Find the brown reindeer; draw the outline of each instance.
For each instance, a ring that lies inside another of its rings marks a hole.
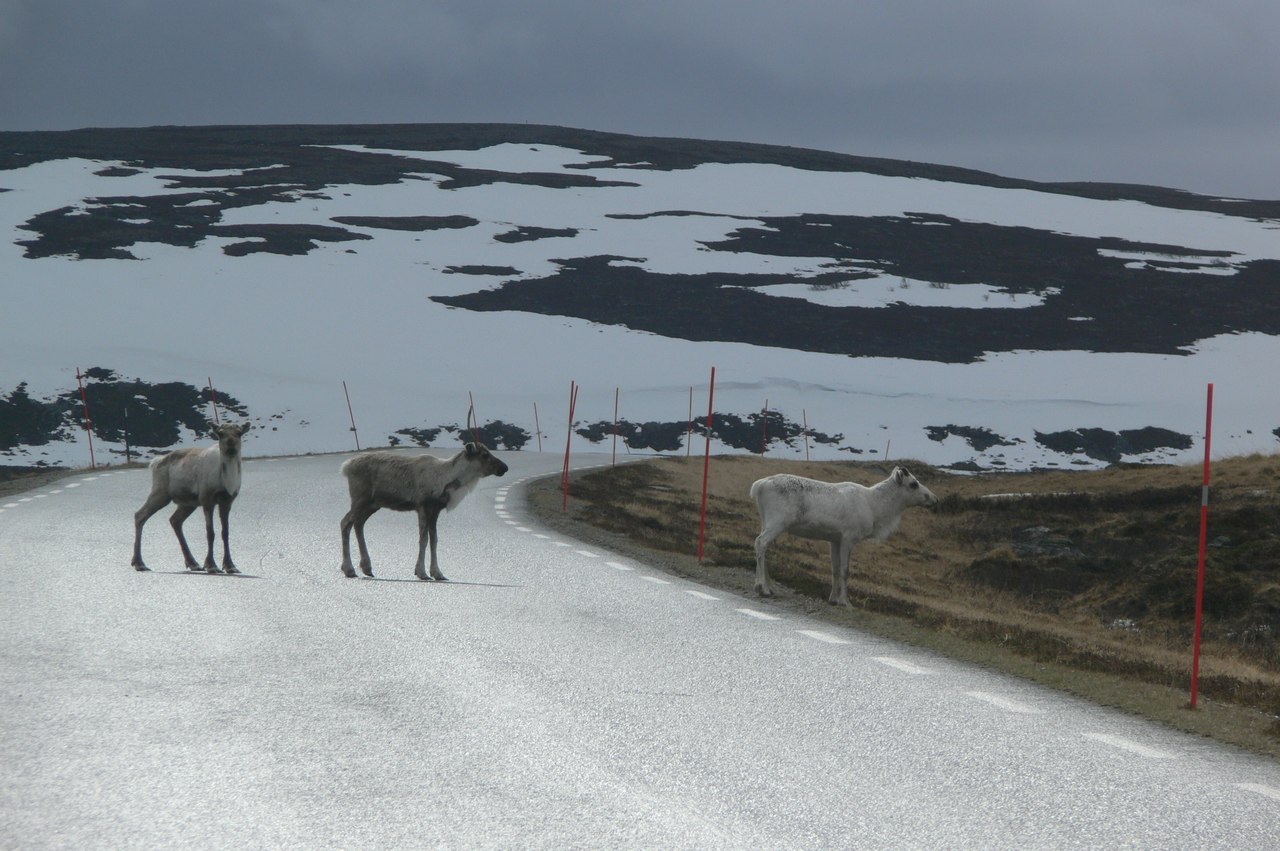
[[[454,509],[484,476],[502,476],[509,468],[487,448],[478,442],[468,444],[452,458],[442,460],[428,455],[408,456],[392,451],[376,451],[358,455],[342,464],[341,472],[347,477],[352,506],[341,522],[343,559],[341,569],[346,577],[357,577],[350,555],[350,533],[354,528],[360,553],[360,569],[366,576],[373,577],[370,558],[364,535],[364,526],[369,517],[382,507],[398,511],[415,511],[419,519],[419,551],[414,576],[427,580],[426,549],[430,549],[430,579],[445,580],[437,561],[437,522],[441,511]]]

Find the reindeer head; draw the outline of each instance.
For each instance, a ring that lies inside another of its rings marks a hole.
[[[919,482],[910,471],[900,466],[894,469],[891,478],[895,485],[901,487],[908,496],[908,504],[935,507],[939,504],[939,498]]]
[[[480,467],[482,476],[494,475],[502,477],[509,469],[508,465],[503,462],[491,453],[489,449],[483,444],[478,442],[469,442],[464,445],[467,458],[478,463]]]
[[[241,453],[243,434],[249,430],[251,424],[247,423],[235,424],[227,423],[216,426],[211,430],[211,435],[218,440],[220,453],[225,457],[232,458],[238,457]]]

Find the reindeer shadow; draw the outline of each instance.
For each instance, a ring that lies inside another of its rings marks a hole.
[[[234,579],[261,579],[261,576],[242,573],[235,573],[229,574],[224,572],[216,573],[210,573],[205,571],[173,570],[149,570],[148,572],[158,575],[177,576],[189,576],[220,577]]]
[[[424,580],[413,578],[379,577],[360,576],[361,580],[367,582],[392,583],[406,583],[427,586],[462,586],[496,588],[522,588],[526,586],[521,585],[452,580]]]

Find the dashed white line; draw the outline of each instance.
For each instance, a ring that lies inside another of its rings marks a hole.
[[[1250,783],[1235,784],[1238,788],[1271,798],[1280,801],[1280,789],[1275,788],[1260,784]]]
[[[631,571],[635,568],[615,561],[609,561],[605,563],[613,569],[621,571]]]
[[[550,536],[545,534],[539,533],[534,533],[534,537],[540,539],[545,540],[549,540]]]
[[[76,488],[80,486],[80,484],[76,482],[71,482],[73,483],[69,483],[65,486],[68,488]]]
[[[563,547],[567,548],[573,546],[570,543],[561,541],[552,541],[553,545],[559,547]]]
[[[642,576],[641,579],[645,581],[660,585],[668,585],[673,583],[668,580],[653,576]]]
[[[684,589],[684,593],[688,594],[697,598],[706,600],[715,601],[720,599],[719,597],[703,592],[691,589]]]
[[[531,528],[523,526],[516,526],[516,530],[524,533],[528,533],[533,532]]]
[[[914,675],[924,675],[931,672],[927,669],[923,668],[908,661],[893,657],[883,656],[881,657],[870,657],[875,661],[883,665]]]
[[[983,701],[1009,712],[1024,714],[1037,714],[1041,711],[1029,705],[998,695],[979,691],[967,691],[966,695],[977,700]]]
[[[574,551],[575,553],[583,556],[589,558],[599,558],[598,554],[593,552],[579,549]]]
[[[776,621],[781,619],[780,617],[756,610],[745,608],[738,608],[735,611],[756,619],[767,621]]]
[[[1174,758],[1175,754],[1160,750],[1121,737],[1108,734],[1091,732],[1083,734],[1085,737],[1137,755],[1152,759],[1165,759]]]
[[[797,630],[798,633],[805,636],[818,641],[831,644],[849,644],[852,642],[826,632],[814,630]]]

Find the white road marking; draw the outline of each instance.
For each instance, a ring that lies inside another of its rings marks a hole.
[[[1260,784],[1250,783],[1235,784],[1238,788],[1268,797],[1280,801],[1280,789],[1275,788]]]
[[[55,489],[49,492],[51,494],[58,494],[62,492],[62,490],[60,489]]]
[[[599,558],[599,555],[593,552],[579,549],[574,552],[585,557],[592,558]]]
[[[570,543],[561,541],[553,541],[553,546],[564,547],[568,547],[572,546]]]
[[[47,497],[49,495],[46,493],[39,493],[41,494],[37,494],[33,497],[36,499],[42,499]]]
[[[549,540],[550,536],[543,534],[539,533],[535,533],[533,537],[544,540]]]
[[[10,509],[18,507],[18,503],[7,503],[2,506],[7,509]]]
[[[620,571],[631,571],[635,568],[620,563],[618,562],[610,561],[606,562],[607,566]]]
[[[1171,753],[1147,746],[1121,737],[1103,733],[1084,733],[1085,737],[1108,745],[1123,750],[1151,759],[1165,759],[1174,758],[1176,754]]]
[[[529,533],[533,530],[531,528],[523,526],[516,526],[517,530],[524,533]]]
[[[65,486],[68,488],[75,488],[80,486],[80,484],[75,482],[71,483],[69,483]]]
[[[851,644],[848,640],[843,639],[829,633],[815,630],[797,630],[798,633],[815,640],[826,643],[833,644]]]
[[[979,691],[967,691],[966,695],[975,699],[983,701],[1010,712],[1025,714],[1037,714],[1041,711],[1026,704],[997,695]]]
[[[756,619],[768,621],[776,621],[781,619],[780,617],[756,610],[744,608],[738,608],[736,611]]]
[[[884,656],[880,657],[872,657],[873,660],[879,663],[913,675],[921,675],[930,674],[929,670],[904,660],[893,657]]]
[[[655,584],[664,585],[673,584],[669,581],[658,577],[650,576],[643,576],[641,579]]]
[[[18,499],[19,503],[24,503],[32,501],[32,498],[28,497]]]
[[[691,589],[684,589],[684,593],[701,599],[713,601],[719,600],[719,597],[699,591]]]

